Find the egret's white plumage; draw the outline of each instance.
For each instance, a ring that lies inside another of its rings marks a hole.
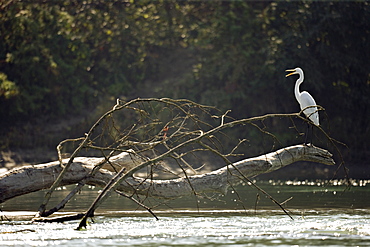
[[[300,84],[303,82],[304,78],[303,70],[301,68],[297,68],[293,69],[289,69],[285,71],[290,72],[292,73],[287,74],[286,77],[290,76],[298,73],[299,77],[296,82],[294,91],[296,99],[300,105],[301,111],[302,109],[304,113],[315,125],[319,126],[319,117],[318,110],[316,106],[316,103],[313,97],[306,91],[300,92],[299,89]]]

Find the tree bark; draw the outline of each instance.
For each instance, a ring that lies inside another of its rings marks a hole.
[[[253,177],[264,173],[268,173],[299,161],[307,161],[330,165],[336,164],[332,158],[332,154],[325,150],[314,146],[298,145],[284,148],[267,154],[252,158],[245,159],[226,166],[214,171],[204,174],[175,179],[161,180],[152,180],[147,178],[131,177],[127,178],[117,189],[128,194],[133,193],[141,194],[153,197],[170,198],[180,197],[196,193],[211,192],[225,193],[230,185],[235,185],[241,182],[243,177]],[[62,170],[58,160],[50,163],[22,167],[13,169],[6,173],[0,175],[0,203],[21,195],[48,188],[51,186]],[[134,155],[130,152],[123,152],[110,159],[110,164],[99,170],[93,177],[89,178],[87,184],[97,186],[103,186],[107,183],[114,177],[115,173],[109,170],[119,170],[123,167],[129,170],[143,162],[142,159]],[[94,158],[80,157],[74,159],[74,161],[63,178],[61,185],[68,185],[77,183],[86,177],[96,164],[98,164],[105,158]],[[116,168],[111,168],[112,164]]]

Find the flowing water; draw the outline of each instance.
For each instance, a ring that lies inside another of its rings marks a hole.
[[[1,204],[2,214],[0,225],[0,246],[118,246],[284,246],[370,246],[370,181],[356,181],[356,183],[348,191],[340,180],[324,186],[325,181],[258,181],[257,183],[279,201],[283,201],[291,197],[294,197],[284,204],[294,220],[288,216],[261,193],[257,196],[257,191],[248,186],[241,186],[230,192],[225,196],[210,195],[206,198],[196,198],[190,197],[163,203],[155,200],[146,202],[154,207],[153,211],[158,215],[158,221],[145,211],[137,208],[134,203],[115,195],[102,205],[94,219],[85,231],[75,231],[79,221],[61,223],[32,223],[30,219],[39,205],[45,192],[38,192],[13,199]],[[59,215],[85,210],[99,191],[96,189],[86,189]],[[55,202],[68,192],[68,188],[61,188],[56,194]]]

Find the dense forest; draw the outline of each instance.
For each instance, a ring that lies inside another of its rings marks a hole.
[[[300,89],[309,91],[325,110],[320,112],[321,125],[332,137],[346,145],[338,144],[346,163],[368,165],[370,129],[370,3],[365,1],[352,2],[308,1],[142,1],[94,0],[76,1],[10,0],[0,2],[0,150],[53,150],[62,139],[81,136],[100,115],[115,104],[115,99],[127,100],[139,97],[167,97],[176,99],[185,98],[202,104],[214,106],[224,111],[231,110],[230,117],[244,118],[271,113],[292,113],[300,110],[293,93],[296,77],[285,78],[285,70],[300,67],[305,71],[305,80]],[[301,142],[295,131],[286,132],[293,122],[277,120],[266,122],[264,128],[277,136],[282,146]],[[262,152],[260,136],[247,129],[244,133],[229,133],[254,140],[250,147],[249,154]],[[316,136],[318,146],[330,145]],[[304,130],[305,126],[297,121],[296,126]]]

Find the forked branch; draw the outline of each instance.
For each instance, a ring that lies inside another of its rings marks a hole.
[[[299,113],[285,114],[270,114],[244,119],[233,119],[227,115],[229,111],[222,113],[214,108],[205,106],[186,100],[165,99],[137,99],[127,102],[117,100],[117,104],[96,121],[85,136],[72,140],[81,142],[73,152],[70,158],[62,160],[63,144],[69,140],[62,142],[58,147],[59,161],[30,168],[25,167],[14,171],[6,177],[0,177],[0,193],[0,202],[18,195],[41,189],[49,188],[44,200],[39,209],[38,217],[47,216],[60,209],[86,184],[104,187],[94,202],[84,214],[78,228],[86,227],[87,218],[92,216],[101,203],[114,191],[128,195],[164,198],[173,198],[210,192],[226,193],[229,187],[247,181],[253,184],[249,178],[278,169],[298,161],[308,161],[330,165],[335,164],[329,152],[315,146],[297,145],[284,148],[252,158],[235,161],[247,141],[244,137],[234,141],[232,145],[226,144],[232,137],[225,132],[237,128],[246,129],[249,125],[260,133],[280,143],[277,137],[269,130],[260,128],[258,124],[272,118],[303,118]],[[57,186],[79,183],[64,200],[47,212],[46,206],[52,193]],[[211,155],[223,163],[224,167],[202,174],[192,175],[204,166],[202,158]],[[35,181],[42,175],[43,184],[27,183],[27,189],[20,184],[7,184],[10,180],[22,177],[25,173]],[[183,176],[167,179],[153,179],[153,177],[164,175],[152,173],[155,167],[161,167],[171,175],[179,173],[175,170],[179,168]],[[99,151],[103,158],[77,158],[81,150],[94,152]],[[149,171],[147,175],[138,176],[138,172],[143,173],[145,168]],[[142,206],[152,213],[149,208],[137,201]],[[268,193],[253,185],[267,196]],[[190,176],[186,170],[192,171]],[[276,203],[283,209],[282,204]]]

